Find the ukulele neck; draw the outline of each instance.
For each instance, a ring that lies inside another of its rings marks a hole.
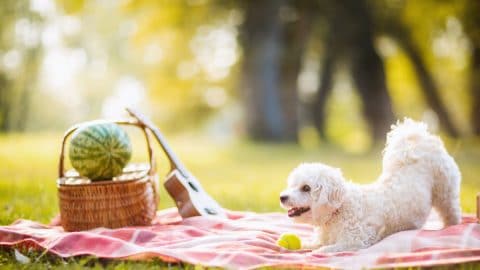
[[[132,116],[137,119],[138,122],[143,125],[149,129],[153,132],[155,138],[160,145],[162,149],[165,153],[169,161],[171,167],[171,171],[177,170],[180,174],[186,178],[188,178],[189,174],[185,167],[171,149],[163,136],[158,128],[145,116],[141,113],[132,108],[126,108],[127,112]]]
[[[163,150],[165,152],[170,164],[170,171],[172,171],[177,170],[180,174],[186,178],[190,177],[189,176],[189,173],[185,167],[174,153],[170,147],[167,143],[165,139],[158,129],[154,127],[151,127],[152,132],[154,133],[155,137]]]

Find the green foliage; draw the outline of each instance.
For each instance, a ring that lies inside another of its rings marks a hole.
[[[465,26],[461,23],[465,16],[466,6],[468,0],[448,1],[440,1],[429,0],[425,1],[405,1],[405,5],[401,13],[400,17],[410,30],[414,40],[420,48],[429,70],[433,75],[440,90],[440,96],[445,103],[455,122],[462,130],[469,131],[469,114],[471,110],[471,96],[469,91],[465,91],[468,87],[468,79],[470,51],[468,37],[465,32]],[[400,66],[397,72],[403,69]],[[409,92],[408,87],[404,91]],[[418,100],[411,98],[415,102]],[[404,71],[406,66],[403,66]]]
[[[74,122],[99,117],[107,100],[118,95],[118,85],[126,76],[140,82],[143,96],[138,106],[150,111],[163,127],[170,130],[197,127],[205,123],[216,113],[228,110],[239,103],[238,86],[241,78],[239,71],[243,56],[239,41],[244,17],[244,4],[240,1],[196,0],[166,1],[138,0],[116,1],[53,0],[54,11],[34,10],[28,1],[7,0],[0,3],[0,108],[0,124],[10,121],[3,130],[46,129],[63,129]],[[409,61],[395,42],[390,39],[386,47],[383,35],[387,26],[386,18],[394,19],[404,24],[411,33],[439,87],[440,93],[455,121],[463,131],[469,132],[470,93],[467,91],[470,53],[467,32],[476,37],[475,14],[471,12],[472,1],[463,0],[453,1],[368,1],[371,10],[376,14],[375,24],[380,36],[377,43],[385,61],[387,80],[397,116],[423,117],[428,109]],[[335,142],[353,151],[365,150],[369,143],[368,132],[362,118],[361,105],[357,97],[337,86],[329,106],[328,135]],[[48,81],[66,77],[56,65],[74,65],[49,60],[77,58],[79,62],[74,74],[60,87],[49,86]],[[321,55],[325,43],[319,30],[310,37],[313,54]],[[14,70],[5,69],[2,64],[10,59],[12,50],[20,54],[20,66]],[[31,47],[22,39],[21,35],[31,38],[37,36],[35,46]],[[345,76],[337,76],[340,85],[349,84]],[[326,25],[324,18],[319,20],[322,30]],[[29,24],[34,28],[21,27]],[[3,111],[11,111],[7,116]]]

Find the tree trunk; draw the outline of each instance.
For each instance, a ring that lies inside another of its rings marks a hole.
[[[285,125],[285,120],[283,116],[280,98],[278,94],[279,84],[279,55],[282,48],[281,37],[282,30],[279,19],[280,2],[273,0],[267,0],[263,1],[247,1],[246,7],[243,40],[244,56],[242,85],[241,85],[246,116],[246,126],[248,134],[251,138],[259,140],[268,140],[279,141],[284,139]],[[269,13],[269,17],[264,15]]]
[[[304,17],[294,22],[288,22],[280,16],[281,9],[286,7],[285,1],[265,0],[263,1],[246,1],[245,12],[245,20],[242,36],[242,43],[244,51],[244,60],[242,74],[241,89],[246,117],[246,126],[249,137],[256,140],[277,141],[297,141],[298,122],[297,79],[301,64],[301,58],[306,37],[303,24]]]
[[[408,33],[404,34],[397,34],[398,40],[408,56],[412,63],[427,102],[432,109],[437,114],[440,123],[448,134],[453,137],[458,137],[459,133],[450,117],[446,108],[439,95],[439,91],[437,85],[436,85],[432,76],[427,69],[418,48],[414,44]],[[405,32],[402,31],[398,33]]]
[[[10,120],[11,114],[10,116],[11,100],[10,102],[11,97],[10,93],[9,82],[7,78],[2,74],[0,72],[0,132],[6,132],[10,130]]]
[[[327,140],[326,132],[325,128],[326,112],[326,101],[332,90],[333,84],[333,77],[335,68],[335,64],[338,57],[338,53],[334,39],[333,34],[329,34],[326,41],[325,51],[322,63],[322,68],[320,76],[320,83],[317,92],[315,96],[314,101],[311,105],[311,109],[313,118],[314,125],[318,132],[320,136],[323,140]]]
[[[473,131],[475,135],[480,136],[480,44],[474,44],[474,48],[472,54],[471,72],[470,79],[470,83],[471,91],[473,99],[473,103],[471,115]]]
[[[365,0],[339,0],[322,2],[322,8],[325,9],[329,28],[326,39],[326,49],[319,88],[312,108],[314,123],[321,137],[325,138],[325,106],[327,98],[331,91],[334,71],[336,62],[343,57],[347,58],[352,78],[363,104],[363,114],[370,127],[370,132],[375,142],[383,141],[386,133],[394,119],[392,106],[385,79],[385,74],[382,60],[375,50],[373,42],[374,36],[373,22]]]
[[[385,79],[385,74],[382,60],[374,49],[373,40],[365,36],[365,39],[358,43],[356,52],[352,58],[351,70],[352,76],[363,103],[363,112],[369,124],[373,138],[375,142],[383,141],[385,136],[394,120],[394,116],[391,101],[389,96]]]
[[[27,124],[30,111],[30,103],[34,86],[37,80],[37,76],[39,64],[40,47],[36,47],[38,48],[29,49],[27,53],[28,58],[25,69],[24,74],[25,78],[22,82],[22,90],[18,102],[18,109],[15,127],[16,131],[25,131],[26,125]]]
[[[470,89],[472,100],[471,120],[472,130],[475,135],[480,136],[480,30],[480,19],[479,15],[480,11],[480,1],[467,1],[465,13],[462,17],[465,30],[470,40],[472,47],[470,69]]]
[[[302,64],[303,56],[311,29],[313,11],[316,7],[309,1],[298,1],[294,3],[297,16],[297,18],[291,21],[285,22],[283,40],[284,45],[281,53],[280,94],[286,128],[284,136],[287,140],[294,141],[298,141],[299,115],[298,84],[298,78]]]
[[[365,1],[355,0],[346,1],[349,15],[351,21],[349,27],[351,38],[348,43],[346,49],[349,54],[351,62],[350,66],[353,79],[361,98],[363,102],[363,113],[369,125],[374,142],[383,141],[395,117],[393,111],[391,102],[386,83],[383,62],[374,47],[374,28],[372,20],[372,15],[370,14]]]

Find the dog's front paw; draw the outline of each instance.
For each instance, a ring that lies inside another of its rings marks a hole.
[[[302,249],[308,249],[312,250],[320,248],[322,246],[319,242],[315,241],[304,241],[306,242],[302,242]]]
[[[328,253],[339,252],[344,251],[344,247],[340,245],[326,245],[328,246],[323,246],[319,248],[318,247],[318,251],[324,253]]]

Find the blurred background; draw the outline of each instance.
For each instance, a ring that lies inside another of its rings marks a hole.
[[[458,160],[464,174],[464,207],[473,212],[473,195],[479,188],[478,174],[480,122],[480,2],[476,0],[339,0],[335,1],[279,0],[246,1],[232,0],[3,0],[0,4],[0,134],[1,179],[49,180],[48,185],[39,184],[32,192],[53,191],[58,150],[62,132],[76,122],[122,115],[125,105],[141,109],[171,138],[175,147],[190,168],[204,179],[207,189],[226,206],[238,209],[279,210],[277,197],[289,170],[299,162],[308,160],[327,161],[345,169],[347,176],[365,182],[371,181],[380,171],[381,148],[390,125],[406,116],[427,122],[432,130],[441,134],[449,149]],[[249,191],[252,183],[269,194],[257,196],[256,202],[242,198],[242,190]],[[3,193],[18,201],[21,197],[14,185],[0,180]],[[9,221],[22,212],[14,203],[4,203],[13,216],[3,219]],[[43,199],[47,202],[55,196],[54,192]]]
[[[92,118],[118,116],[126,105],[141,108],[150,114],[162,128],[177,131],[194,128],[201,129],[223,138],[242,136],[258,140],[300,142],[317,137],[348,147],[365,149],[373,142],[383,139],[391,123],[404,116],[422,119],[452,137],[480,135],[480,4],[474,0],[428,0],[422,1],[388,0],[295,1],[281,0],[249,1],[188,0],[182,1],[114,0],[8,0],[1,3],[0,50],[0,132],[17,132],[58,129],[63,130],[73,123]]]

